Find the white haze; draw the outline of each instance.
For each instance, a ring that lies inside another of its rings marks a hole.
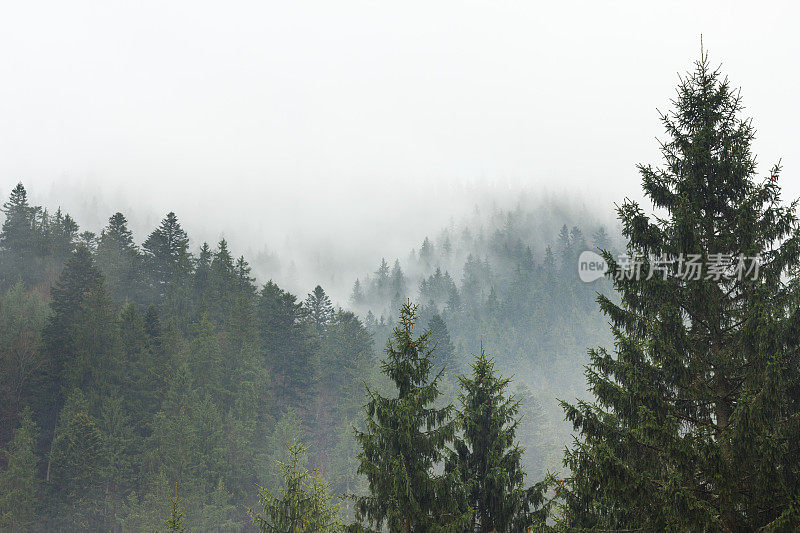
[[[759,133],[754,148],[763,170],[783,156],[783,183],[787,198],[800,196],[795,126],[800,122],[800,41],[796,36],[797,7],[792,3],[673,2],[669,3],[539,2],[34,2],[0,3],[0,190],[4,199],[15,182],[23,180],[35,201],[72,212],[83,226],[96,231],[115,210],[128,214],[140,242],[166,212],[174,209],[197,244],[223,236],[249,258],[265,249],[277,255],[283,265],[296,263],[294,289],[329,281],[341,304],[354,277],[373,268],[380,257],[400,257],[452,220],[464,220],[475,204],[512,206],[521,190],[611,217],[613,201],[640,196],[636,162],[660,163],[656,137],[663,136],[656,109],[667,109],[679,77],[699,55],[701,33],[712,58],[743,91],[745,105]]]

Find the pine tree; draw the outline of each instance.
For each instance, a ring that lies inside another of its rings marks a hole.
[[[435,370],[444,369],[445,373],[457,373],[455,357],[455,349],[450,336],[446,323],[440,314],[436,313],[431,318],[428,324],[427,328],[431,333],[430,337],[434,366]]]
[[[188,529],[186,529],[183,523],[185,516],[183,509],[182,499],[179,497],[177,484],[176,484],[174,496],[170,496],[170,515],[166,518],[165,523],[166,528],[164,533],[190,533]]]
[[[564,500],[564,525],[577,528],[715,531],[783,530],[778,524],[798,523],[800,488],[800,365],[798,343],[800,315],[789,277],[800,256],[800,235],[794,211],[797,201],[786,207],[780,203],[779,165],[764,179],[757,177],[750,146],[754,133],[750,120],[741,118],[741,97],[703,55],[692,72],[680,81],[674,112],[661,116],[670,140],[661,143],[666,167],[639,166],[644,192],[660,213],[651,218],[634,202],[627,201],[617,208],[630,254],[642,253],[641,277],[632,268],[613,282],[622,299],[619,306],[603,295],[598,298],[601,309],[611,318],[616,349],[593,349],[586,375],[596,402],[564,406],[567,416],[581,436],[564,460],[573,472],[559,494]],[[754,267],[746,258],[760,256],[764,259],[758,273],[737,271],[739,266]],[[689,268],[692,253],[702,267],[699,277]],[[666,257],[666,275],[651,258]],[[606,254],[612,274],[620,265]],[[716,264],[723,265],[720,273],[708,268]]]
[[[438,385],[442,372],[431,378],[431,351],[428,345],[430,332],[414,338],[413,327],[417,318],[416,307],[408,303],[402,307],[398,324],[386,349],[387,356],[382,363],[383,372],[393,381],[397,389],[397,397],[387,397],[367,388],[367,425],[365,431],[356,430],[356,439],[361,447],[359,473],[367,476],[369,495],[357,498],[356,517],[359,522],[396,532],[438,531],[448,527],[456,528],[465,526],[466,514],[457,505],[459,500],[453,496],[459,491],[453,476],[434,475],[433,468],[443,457],[446,445],[453,440],[456,427],[452,405],[437,409],[432,405],[439,395]],[[362,530],[363,526],[355,524],[350,529]]]
[[[609,236],[604,226],[601,226],[593,235],[592,239],[594,244],[594,247],[598,250],[609,250],[611,244]]]
[[[506,391],[511,379],[498,377],[494,369],[494,362],[487,357],[481,344],[480,354],[474,360],[471,377],[459,376],[461,409],[459,418],[463,434],[455,439],[454,450],[446,463],[446,470],[456,472],[461,480],[468,488],[468,505],[473,512],[469,531],[486,532],[524,532],[534,525],[542,526],[547,515],[548,507],[543,505],[545,486],[543,482],[526,489],[524,485],[524,473],[521,467],[522,449],[514,439],[518,421],[519,402],[512,397],[506,397]]]
[[[420,261],[425,268],[429,268],[433,265],[435,251],[434,250],[434,246],[431,240],[426,236],[420,248],[419,257]]]
[[[261,487],[259,491],[259,502],[263,511],[248,510],[253,522],[262,533],[323,533],[340,531],[342,523],[336,507],[332,505],[329,485],[318,470],[309,471],[303,466],[308,448],[300,442],[297,422],[295,421],[292,439],[287,446],[288,460],[279,464],[282,475],[283,488],[278,492],[272,492]]]
[[[111,297],[118,301],[123,301],[127,298],[138,302],[141,298],[142,283],[140,278],[142,274],[141,260],[138,248],[134,242],[132,232],[127,226],[127,220],[122,213],[117,212],[110,218],[107,226],[103,230],[98,241],[96,256],[97,266],[103,273]]]
[[[97,421],[89,412],[89,404],[79,389],[72,389],[60,414],[59,424],[50,454],[51,466],[49,478],[50,489],[58,504],[57,522],[64,521],[64,526],[78,530],[99,530],[106,529],[104,506],[104,497],[111,467],[108,443],[106,437],[98,425]]]
[[[213,253],[208,243],[204,242],[195,260],[194,266],[193,283],[193,296],[197,312],[201,313],[208,310],[210,296],[211,264]]]
[[[77,223],[72,219],[70,215],[62,213],[60,207],[53,216],[46,220],[46,230],[44,227],[40,228],[45,245],[44,252],[52,256],[56,264],[60,264],[68,258],[74,250],[78,237],[79,228]],[[42,218],[47,219],[46,213]],[[90,238],[88,244],[92,244]]]
[[[100,298],[103,285],[102,275],[94,264],[90,251],[84,246],[79,246],[71,258],[66,261],[60,277],[51,290],[51,314],[42,332],[43,350],[48,360],[47,370],[40,397],[33,402],[34,409],[46,435],[50,435],[56,424],[56,418],[64,400],[63,393],[68,389],[66,385],[68,374],[74,370],[71,364],[77,356],[77,347],[74,333],[79,326],[82,314],[86,309],[86,302],[90,294]]]
[[[305,301],[305,308],[314,327],[320,335],[322,334],[334,316],[334,311],[332,303],[322,287],[318,284],[313,291],[309,293]]]
[[[304,317],[303,305],[297,301],[296,296],[279,288],[274,282],[270,281],[261,289],[256,302],[256,322],[258,326],[261,350],[270,367],[275,379],[276,396],[283,406],[292,406],[302,413],[309,408],[309,396],[317,377],[316,358],[316,337]]]
[[[0,287],[6,288],[21,278],[27,282],[29,278],[25,271],[30,269],[37,244],[39,240],[36,234],[36,220],[37,210],[28,203],[27,192],[22,183],[18,183],[12,191],[8,201],[3,204],[2,211],[5,215],[5,219],[0,230]]]
[[[354,313],[340,309],[336,313],[328,331],[322,349],[320,379],[327,403],[341,413],[346,413],[346,417],[353,417],[360,408],[363,395],[361,385],[374,360],[374,342],[372,337]]]
[[[573,268],[572,259],[574,253],[573,244],[568,228],[565,223],[560,230],[558,237],[558,250],[561,261],[561,268],[565,273]]]
[[[390,290],[390,272],[388,264],[383,257],[378,268],[374,274],[374,278],[372,288],[370,292],[370,298],[380,300],[378,301],[385,302],[390,296],[389,292]]]
[[[407,284],[405,276],[400,265],[399,260],[396,260],[391,273],[391,285],[390,294],[392,307],[395,308],[407,297]]]
[[[353,286],[350,299],[350,303],[355,306],[359,306],[363,305],[365,298],[363,290],[360,282],[357,278]]]
[[[191,272],[191,255],[188,250],[189,242],[188,236],[181,226],[174,212],[169,212],[158,227],[150,235],[143,245],[143,249],[155,299],[154,303],[165,297],[169,285],[173,285],[185,279]]]
[[[0,530],[19,531],[26,530],[34,524],[36,508],[38,499],[38,481],[37,477],[38,459],[35,453],[35,445],[38,434],[38,428],[32,418],[30,409],[25,409],[21,414],[19,427],[16,428],[10,448],[3,452],[7,466],[5,470],[0,472]]]
[[[47,360],[41,352],[41,331],[46,320],[48,310],[46,304],[37,293],[27,294],[22,281],[17,281],[3,296],[0,306],[0,443],[7,443],[11,436],[10,433],[17,424],[17,418],[24,405],[28,405],[41,392],[39,386]]]

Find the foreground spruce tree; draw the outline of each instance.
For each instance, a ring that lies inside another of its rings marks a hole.
[[[166,518],[165,523],[166,528],[164,533],[190,533],[188,529],[185,528],[183,523],[185,516],[182,499],[178,496],[178,488],[176,484],[175,495],[170,497],[170,515]]]
[[[331,502],[329,483],[324,480],[319,470],[309,471],[302,465],[307,458],[307,447],[300,442],[298,436],[299,430],[295,419],[292,441],[288,446],[288,462],[278,462],[282,473],[284,487],[279,495],[262,488],[259,493],[259,501],[263,509],[263,514],[253,510],[249,511],[253,522],[262,533],[322,533],[342,531],[342,524],[337,509]]]
[[[498,377],[494,369],[494,362],[487,357],[481,344],[481,349],[472,366],[471,377],[459,376],[461,387],[460,399],[462,406],[460,417],[462,435],[455,440],[455,450],[447,461],[446,470],[456,472],[462,482],[468,489],[468,506],[472,508],[471,527],[467,530],[485,533],[523,532],[534,526],[543,526],[548,509],[543,506],[545,482],[526,489],[524,485],[524,475],[520,463],[523,451],[515,441],[515,432],[518,421],[519,402],[505,394],[511,379]]]
[[[774,167],[768,177],[757,177],[750,145],[754,132],[749,120],[740,118],[740,97],[703,56],[679,87],[674,112],[661,117],[670,139],[661,145],[666,164],[662,170],[640,165],[645,194],[660,213],[649,218],[637,204],[627,200],[618,210],[630,254],[644,254],[641,277],[631,270],[614,284],[622,298],[621,306],[602,296],[597,301],[610,318],[617,343],[614,351],[591,350],[587,377],[596,402],[563,406],[581,437],[564,460],[573,473],[559,493],[565,502],[562,524],[574,528],[656,531],[785,531],[788,524],[800,524],[800,392],[798,342],[800,319],[791,280],[800,255],[800,244],[793,202],[788,208],[780,204],[779,167]],[[749,263],[749,275],[738,276],[739,255],[762,256],[764,263],[756,274]],[[687,273],[689,254],[698,254],[704,268],[699,279]],[[669,256],[675,261],[656,271],[648,254]],[[720,275],[706,265],[727,262],[733,263]],[[606,254],[613,273],[618,262]]]
[[[361,447],[359,473],[365,475],[368,481],[369,495],[357,499],[356,518],[363,523],[392,532],[464,531],[468,523],[468,513],[457,504],[463,499],[457,497],[458,483],[455,475],[434,475],[434,466],[443,459],[446,443],[453,441],[456,425],[451,404],[441,409],[433,405],[439,394],[438,387],[441,371],[431,379],[432,361],[427,332],[415,339],[412,329],[416,320],[416,307],[407,302],[401,309],[399,322],[386,349],[387,358],[382,362],[383,372],[393,381],[397,389],[397,397],[385,397],[367,388],[368,403],[365,407],[367,415],[366,432],[356,431],[356,439]],[[362,525],[352,525],[351,531],[365,530]]]

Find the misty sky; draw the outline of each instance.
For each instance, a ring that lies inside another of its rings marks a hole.
[[[475,198],[485,194],[509,197],[520,188],[579,197],[593,208],[610,211],[612,201],[639,194],[635,162],[660,162],[655,137],[663,135],[655,108],[667,109],[678,78],[699,55],[701,33],[712,58],[743,91],[744,101],[759,133],[754,147],[763,171],[781,156],[784,164],[783,185],[788,196],[800,196],[796,126],[800,121],[800,41],[797,37],[798,9],[789,3],[673,2],[345,2],[32,2],[0,2],[0,183],[3,199],[17,180],[26,183],[36,201],[61,202],[70,212],[97,195],[102,219],[118,209],[135,211],[154,224],[166,210],[176,210],[189,231],[245,236],[251,248],[283,249],[321,242],[334,243],[345,255],[368,251],[369,260],[414,245],[425,232],[468,210]],[[397,227],[404,216],[412,222]]]

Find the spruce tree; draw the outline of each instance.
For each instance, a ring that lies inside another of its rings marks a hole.
[[[37,209],[28,203],[27,192],[22,183],[18,183],[12,191],[8,201],[3,204],[2,211],[5,215],[5,219],[0,230],[0,287],[6,288],[20,279],[28,281],[33,258],[39,239],[36,230],[36,221]]]
[[[318,284],[313,291],[309,293],[305,301],[305,307],[312,324],[319,334],[323,333],[328,325],[334,317],[334,311],[332,303],[322,287]]]
[[[37,477],[38,463],[38,458],[35,453],[35,445],[38,434],[38,427],[32,419],[30,409],[26,408],[21,414],[19,427],[16,428],[10,447],[2,452],[7,466],[5,470],[0,472],[0,530],[15,531],[27,530],[34,525],[38,494],[38,481]]]
[[[703,55],[691,73],[681,80],[672,113],[661,115],[669,139],[661,144],[665,167],[639,166],[645,195],[659,212],[649,217],[637,203],[627,200],[617,209],[630,255],[641,254],[641,276],[633,267],[616,276],[620,266],[610,253],[605,256],[622,302],[618,305],[604,295],[597,298],[603,312],[610,317],[616,344],[614,350],[592,349],[586,374],[595,402],[563,406],[580,437],[564,459],[572,473],[559,493],[564,500],[563,524],[569,527],[658,531],[783,531],[781,524],[800,523],[800,423],[800,365],[798,343],[800,316],[791,276],[800,256],[800,235],[794,210],[797,203],[781,204],[778,165],[765,177],[758,177],[750,145],[755,133],[750,121],[741,117],[741,97]],[[700,276],[689,264],[693,253],[702,268]],[[763,263],[756,274],[751,257],[761,256]]]
[[[97,246],[96,259],[98,267],[103,273],[107,284],[110,296],[118,301],[123,301],[127,298],[138,302],[141,298],[142,284],[141,280],[142,270],[141,259],[138,248],[134,242],[132,233],[127,224],[127,220],[122,213],[117,212],[110,218],[107,226],[102,230]]]
[[[56,423],[56,418],[63,403],[63,394],[67,388],[65,384],[68,375],[72,370],[72,363],[77,356],[77,345],[74,332],[80,325],[80,320],[89,295],[101,296],[103,281],[102,275],[95,265],[91,254],[87,247],[81,245],[64,265],[61,275],[51,290],[51,298],[50,307],[52,312],[42,332],[43,350],[48,360],[41,395],[34,402],[34,409],[46,435],[51,435]]]
[[[262,533],[332,533],[341,530],[342,523],[336,507],[332,504],[329,486],[318,470],[309,471],[303,466],[307,453],[307,447],[299,441],[299,429],[295,420],[291,442],[287,444],[288,458],[286,462],[278,462],[281,471],[283,488],[278,491],[270,491],[262,487],[259,491],[259,502],[263,511],[248,510],[253,522]]]
[[[455,367],[455,349],[450,336],[446,323],[440,314],[437,313],[433,315],[428,323],[428,329],[431,333],[430,339],[433,350],[432,354],[434,358],[434,368],[437,370],[444,369],[445,373],[452,374],[458,371]]]
[[[12,429],[16,426],[19,413],[23,406],[37,398],[42,373],[47,361],[41,351],[41,331],[48,314],[47,305],[37,293],[28,293],[21,281],[17,281],[2,297],[0,304],[0,445],[7,443],[10,438]]]
[[[350,298],[350,303],[354,306],[359,306],[363,305],[365,298],[363,290],[360,282],[357,278],[354,283]]]
[[[406,278],[400,265],[399,260],[396,260],[392,269],[391,275],[390,296],[391,300],[390,301],[393,308],[397,308],[406,297],[408,291]]]
[[[189,531],[184,525],[185,512],[183,510],[183,500],[179,497],[177,484],[176,484],[174,496],[170,496],[170,515],[166,518],[165,523],[166,528],[164,533],[189,533]]]
[[[261,350],[272,370],[276,384],[276,396],[283,406],[291,406],[303,413],[309,408],[309,396],[316,379],[315,335],[305,320],[303,306],[294,295],[279,288],[274,282],[270,281],[262,289],[256,301],[256,319],[260,335]]]
[[[59,422],[50,454],[51,466],[48,473],[49,487],[59,510],[56,516],[56,523],[60,523],[60,527],[72,528],[76,530],[100,530],[107,529],[104,501],[111,468],[109,443],[106,436],[100,428],[95,418],[89,412],[89,404],[79,389],[72,389],[59,416]]]
[[[386,397],[367,387],[366,431],[356,430],[356,439],[361,448],[358,472],[366,476],[370,494],[356,499],[356,519],[361,523],[350,526],[353,531],[363,530],[365,525],[394,532],[425,532],[464,527],[468,517],[465,509],[459,508],[458,485],[454,475],[435,475],[433,467],[443,459],[446,445],[453,440],[456,428],[452,404],[438,409],[433,405],[439,395],[440,372],[431,378],[432,362],[428,331],[415,338],[413,327],[417,318],[416,307],[409,302],[402,307],[398,323],[386,349],[386,356],[381,365],[383,372],[393,381],[397,391],[397,397]]]
[[[521,462],[523,450],[514,438],[518,422],[519,401],[505,394],[511,380],[496,375],[493,360],[487,357],[482,346],[471,367],[471,377],[459,376],[461,409],[459,416],[461,434],[455,440],[454,449],[447,461],[446,470],[456,473],[467,489],[467,504],[471,509],[471,524],[468,531],[491,533],[523,532],[534,526],[543,526],[549,508],[543,506],[545,486],[544,481],[526,489]]]
[[[176,215],[170,211],[158,226],[149,236],[143,245],[143,249],[151,285],[153,303],[157,303],[166,296],[168,288],[173,289],[176,284],[186,278],[192,272],[191,255],[188,250],[189,242],[188,236],[181,226]]]
[[[370,296],[383,302],[389,297],[390,285],[390,273],[388,264],[383,257],[379,266],[374,275],[372,290]]]

